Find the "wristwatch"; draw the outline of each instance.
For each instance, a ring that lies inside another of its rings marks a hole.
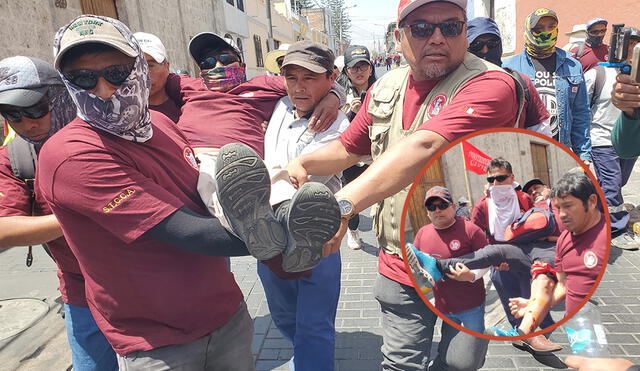
[[[343,219],[350,219],[355,213],[355,207],[353,203],[353,202],[348,199],[344,198],[339,198],[337,200],[341,215],[342,220]]]

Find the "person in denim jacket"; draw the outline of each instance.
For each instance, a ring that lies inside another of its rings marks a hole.
[[[586,163],[590,164],[591,156],[590,121],[591,119],[585,81],[580,63],[567,52],[556,47],[558,32],[558,18],[554,11],[541,7],[529,15],[525,22],[525,51],[510,58],[504,62],[503,66],[527,75],[531,78],[551,114],[550,123],[553,138],[570,148]]]

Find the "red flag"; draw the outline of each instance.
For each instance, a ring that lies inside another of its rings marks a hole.
[[[465,161],[466,169],[480,175],[486,174],[486,170],[488,165],[492,158],[482,152],[472,145],[466,141],[462,141],[462,145]]]

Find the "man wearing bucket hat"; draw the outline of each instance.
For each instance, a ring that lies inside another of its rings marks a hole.
[[[467,52],[466,29],[466,1],[401,0],[398,9],[398,28],[395,33],[408,66],[395,69],[378,80],[368,93],[356,118],[338,140],[312,153],[301,156],[287,166],[290,175],[302,185],[310,174],[320,175],[334,173],[357,163],[362,155],[373,154],[374,161],[368,170],[336,194],[343,213],[341,230],[326,248],[326,254],[338,249],[350,217],[377,202],[385,201],[377,207],[375,220],[380,248],[379,269],[375,292],[383,314],[383,369],[424,370],[428,363],[430,346],[436,317],[423,303],[411,284],[401,257],[400,237],[397,232],[408,185],[427,161],[447,143],[481,128],[516,126],[521,106],[516,97],[515,82],[505,71]],[[445,357],[450,369],[477,369],[481,366],[487,342],[464,333],[457,333],[449,344],[442,344],[438,356]],[[457,331],[448,325],[443,325],[443,331]]]
[[[121,369],[195,368],[251,370],[255,368],[251,354],[252,324],[239,288],[222,257],[248,254],[245,244],[222,228],[218,220],[209,216],[196,190],[198,171],[193,151],[182,134],[167,117],[147,109],[149,88],[148,67],[138,43],[126,26],[117,20],[101,16],[85,15],[76,18],[59,30],[54,39],[55,64],[78,109],[78,117],[45,143],[40,153],[38,175],[43,196],[58,219],[71,249],[78,260],[85,278],[87,301],[98,325],[118,355],[118,362]]]
[[[19,135],[10,143],[0,148],[0,243],[0,248],[44,244],[58,266],[59,290],[63,300],[64,316],[74,369],[83,371],[100,370],[118,370],[115,354],[90,313],[85,295],[85,281],[79,265],[63,236],[60,225],[43,198],[40,188],[34,186],[33,175],[26,175],[29,165],[36,171],[34,159],[30,149],[37,153],[47,140],[76,117],[76,108],[57,71],[49,64],[37,58],[18,56],[0,60],[0,114]],[[17,148],[27,148],[24,153]],[[29,251],[27,266],[31,256]]]
[[[265,67],[270,74],[277,75],[281,75],[281,69],[285,54],[291,45],[286,43],[280,45],[277,49],[269,52],[265,57]]]
[[[506,60],[503,66],[527,75],[533,81],[536,88],[551,115],[549,119],[552,137],[572,150],[582,160],[589,164],[591,159],[590,116],[586,85],[581,65],[565,51],[556,47],[558,32],[558,17],[554,11],[546,8],[539,8],[527,16],[525,23],[525,51]]]
[[[569,41],[562,49],[570,52],[578,48],[577,52],[572,52],[574,57],[579,54],[581,55],[584,50],[585,42],[587,35],[586,28],[586,24],[574,24],[571,32],[566,32],[565,35],[569,36]]]

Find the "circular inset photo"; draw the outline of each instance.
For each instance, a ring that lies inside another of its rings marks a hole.
[[[479,132],[455,141],[441,151],[426,165],[410,189],[402,225],[405,231],[403,257],[412,281],[423,301],[443,320],[462,331],[487,339],[512,341],[514,346],[530,353],[540,362],[551,367],[564,367],[558,354],[569,354],[581,347],[606,346],[597,306],[588,301],[601,279],[609,256],[610,242],[609,217],[601,190],[588,167],[564,146],[542,135],[519,129],[492,130]]]

